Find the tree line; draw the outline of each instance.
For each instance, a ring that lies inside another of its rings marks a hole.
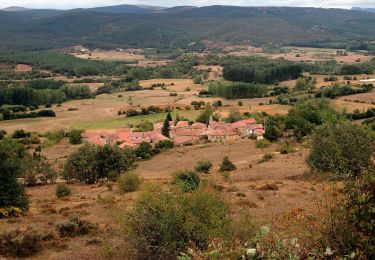
[[[250,83],[238,82],[232,83],[214,82],[209,85],[208,91],[213,94],[222,97],[229,99],[242,98],[251,98],[262,97],[267,95],[267,86],[265,85],[254,83]]]
[[[224,67],[223,74],[223,78],[230,81],[237,81],[250,83],[271,84],[281,81],[288,80],[296,79],[301,75],[302,71],[302,67],[297,64],[275,64],[271,63],[266,65],[250,64],[235,64],[229,65]]]

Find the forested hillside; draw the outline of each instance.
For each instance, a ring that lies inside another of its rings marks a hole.
[[[111,48],[116,47],[162,47],[202,48],[200,41],[206,39],[224,41],[234,43],[246,43],[254,45],[271,44],[292,44],[316,46],[322,45],[339,47],[354,46],[365,48],[366,42],[375,39],[375,13],[338,9],[275,7],[244,7],[210,6],[201,8],[187,7],[171,8],[158,11],[149,8],[137,9],[124,8],[126,12],[121,9],[106,8],[92,9],[80,9],[67,11],[47,10],[32,10],[20,12],[0,12],[0,32],[2,36],[0,40],[0,49],[21,49],[26,50],[49,49],[81,44],[91,47]]]

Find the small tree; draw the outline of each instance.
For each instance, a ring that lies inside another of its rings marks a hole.
[[[371,164],[372,151],[370,146],[371,140],[368,136],[366,131],[360,126],[355,125],[349,122],[334,124],[329,122],[320,127],[318,127],[312,137],[312,143],[310,155],[308,156],[307,161],[310,167],[322,171],[329,171],[338,174],[352,174],[357,175],[364,169],[368,168]]]
[[[181,171],[177,173],[176,172],[174,179],[174,183],[184,192],[190,192],[195,190],[199,188],[200,184],[200,178],[198,174],[196,172],[192,171]]]
[[[81,133],[82,135],[83,130],[72,129],[69,133],[69,143],[72,144],[81,144],[82,140]]]
[[[65,197],[71,195],[71,189],[65,184],[58,184],[56,187],[56,197],[58,198]]]
[[[25,153],[23,147],[14,141],[10,140],[5,140],[0,142],[0,208],[6,208],[11,206],[20,208],[24,210],[28,209],[28,200],[22,185],[18,183],[17,178],[21,176],[22,170],[21,160]]]
[[[233,171],[237,169],[237,167],[229,160],[228,156],[226,156],[223,158],[222,165],[221,163],[219,171],[222,172],[229,171]]]
[[[212,167],[213,166],[211,161],[207,160],[203,160],[198,162],[196,167],[195,168],[196,171],[199,172],[205,173],[208,174]]]
[[[142,142],[134,151],[135,155],[140,158],[144,159],[148,159],[152,157],[154,154],[153,150],[150,144],[146,142]]]

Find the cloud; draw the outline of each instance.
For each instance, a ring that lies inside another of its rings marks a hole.
[[[65,0],[61,1],[51,0],[1,0],[0,4],[0,8],[11,6],[22,6],[32,8],[56,8],[61,9],[80,8],[124,4],[143,4],[159,6],[167,6],[194,5],[198,6],[217,5],[228,5],[251,6],[302,6],[300,7],[308,6],[333,8],[349,8],[353,6],[370,7],[375,7],[375,2],[367,0],[324,0],[320,1],[312,0],[230,0],[185,0],[181,1],[167,0],[145,0],[143,1],[133,0]]]

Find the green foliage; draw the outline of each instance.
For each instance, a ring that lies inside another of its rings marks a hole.
[[[154,154],[154,150],[153,150],[151,145],[147,142],[142,142],[134,151],[135,155],[139,158],[146,159],[150,159]]]
[[[295,91],[310,91],[316,88],[313,82],[312,81],[305,78],[298,78],[296,82],[296,84],[294,88]]]
[[[201,160],[203,161],[199,161],[196,166],[195,169],[198,172],[206,173],[207,175],[211,169],[213,165],[211,161],[207,160]]]
[[[224,67],[223,74],[223,78],[230,81],[235,81],[251,83],[267,84],[271,84],[277,81],[281,81],[295,79],[300,76],[303,68],[299,65],[284,61],[271,61],[264,58],[254,57],[253,56],[253,60],[249,60],[244,63],[232,63]]]
[[[56,187],[56,196],[57,198],[66,197],[71,195],[71,190],[68,185],[64,184],[58,184]]]
[[[263,155],[262,159],[261,159],[257,162],[260,163],[266,162],[272,160],[273,156],[271,153],[267,153]]]
[[[0,140],[3,140],[6,134],[6,131],[1,129],[0,130]]]
[[[22,129],[17,129],[17,131],[16,129],[12,135],[12,138],[17,139],[19,139],[29,137],[31,136],[31,133],[26,131]]]
[[[312,136],[311,143],[311,152],[307,159],[309,166],[320,171],[328,171],[333,172],[340,176],[347,174],[352,174],[357,175],[364,169],[365,169],[371,165],[371,157],[372,153],[371,146],[371,140],[368,136],[366,131],[360,126],[354,125],[349,122],[336,124],[328,123],[318,127]]]
[[[85,220],[81,220],[80,218],[76,216],[72,216],[68,221],[57,223],[55,227],[57,232],[59,233],[60,237],[74,237],[78,236],[85,235],[96,229],[97,229],[97,225],[93,224],[90,222]]]
[[[210,118],[213,116],[214,110],[211,106],[210,104],[206,104],[205,108],[198,117],[197,116],[196,122],[199,122],[208,125],[209,123]]]
[[[355,257],[359,259],[369,259],[373,257],[375,246],[375,232],[373,223],[375,218],[375,177],[373,170],[363,172],[359,178],[348,180],[345,185],[344,193],[345,197],[344,200],[338,202],[332,210],[331,209],[329,221],[326,226],[325,234],[326,238],[334,250],[334,254],[339,256],[348,255],[355,253]]]
[[[69,155],[64,166],[63,176],[65,180],[70,181],[76,180],[83,183],[91,184],[103,179],[116,178],[120,172],[131,170],[134,166],[135,160],[135,156],[132,150],[128,149],[121,150],[118,146],[114,146],[106,145],[102,147],[89,144],[85,144],[76,151]]]
[[[2,52],[0,56],[0,61],[16,64],[28,64],[32,66],[37,69],[43,69],[52,71],[53,73],[57,73],[65,75],[78,76],[84,76],[105,74],[112,73],[113,69],[116,65],[116,63],[110,63],[99,61],[88,60],[77,58],[72,55],[57,52],[49,51],[29,51],[27,52]]]
[[[120,192],[122,193],[133,192],[139,189],[140,183],[141,185],[141,180],[138,174],[131,172],[127,172],[122,174],[118,177],[117,182],[119,189]]]
[[[25,154],[24,148],[19,144],[12,140],[4,140],[0,142],[0,208],[4,208],[12,206],[20,208],[25,211],[28,207],[28,199],[22,185],[18,183],[17,179],[22,175],[23,171],[22,165],[21,161]]]
[[[69,143],[74,145],[81,144],[82,140],[81,134],[83,133],[83,130],[73,129],[68,133],[69,139]]]
[[[268,140],[264,139],[259,139],[261,140],[257,140],[256,143],[256,148],[265,149],[263,148],[268,148],[271,144]]]
[[[155,148],[156,151],[165,150],[170,149],[174,147],[174,143],[172,141],[168,140],[163,140],[165,141],[160,141],[156,143],[154,148]]]
[[[272,125],[270,126],[267,125],[265,132],[263,136],[266,139],[270,141],[276,141],[282,134],[277,127]]]
[[[208,89],[209,92],[221,97],[229,99],[244,98],[251,98],[262,97],[267,95],[267,86],[255,83],[233,82],[227,83],[229,82],[216,81],[218,82],[213,82],[209,84]]]
[[[41,184],[54,183],[56,180],[58,175],[56,171],[52,167],[51,165],[45,157],[41,155],[41,148],[39,145],[35,150],[32,156],[27,154],[23,159],[22,164],[23,162],[23,172],[22,176],[24,179],[24,184],[30,186],[35,185],[39,183]]]
[[[201,84],[203,80],[201,76],[198,76],[194,77],[193,81],[195,85],[196,84]]]
[[[223,159],[222,164],[220,166],[219,171],[222,172],[233,171],[237,169],[237,167],[231,162],[227,156],[226,155]]]
[[[138,126],[137,124],[137,129],[133,132],[146,132],[154,130],[153,124],[150,122],[146,120],[146,121],[141,122]]]
[[[370,92],[374,89],[373,84],[363,84],[359,86],[354,86],[346,85],[340,86],[337,82],[336,84],[332,86],[328,86],[320,88],[315,94],[315,97],[319,98],[323,97],[327,98],[331,98],[333,99],[342,96],[352,95],[355,94],[366,93]]]
[[[24,230],[20,229],[13,230],[4,232],[0,236],[0,254],[4,256],[5,255],[9,255],[15,257],[26,257],[31,256],[37,253],[41,248],[41,243],[43,236],[36,230],[32,228],[28,228]]]
[[[281,154],[286,154],[294,152],[294,150],[290,145],[289,143],[285,143],[281,146],[280,151]]]
[[[316,126],[321,125],[325,122],[331,122],[336,123],[345,120],[344,116],[335,111],[330,105],[328,101],[324,99],[315,100],[297,103],[299,104],[290,110],[285,120],[285,124],[287,129],[291,129],[296,137],[300,139],[309,134],[313,131]]]
[[[136,259],[176,259],[178,253],[186,251],[188,246],[191,245],[200,249],[206,249],[211,239],[218,238],[227,239],[231,237],[231,228],[229,214],[229,206],[219,194],[215,192],[207,190],[203,191],[199,190],[187,195],[180,193],[176,194],[164,192],[160,190],[146,192],[138,198],[132,211],[127,214],[124,222],[126,230],[126,240],[134,255],[128,257]]]
[[[198,174],[196,172],[192,171],[180,171],[175,174],[173,183],[174,182],[183,192],[190,192],[198,189],[200,185],[200,178]]]
[[[163,135],[169,138],[170,136],[169,131],[170,133],[170,123],[169,125],[170,120],[168,119],[168,115],[167,118],[164,121],[163,126],[161,132]],[[170,114],[168,113],[169,116]]]

